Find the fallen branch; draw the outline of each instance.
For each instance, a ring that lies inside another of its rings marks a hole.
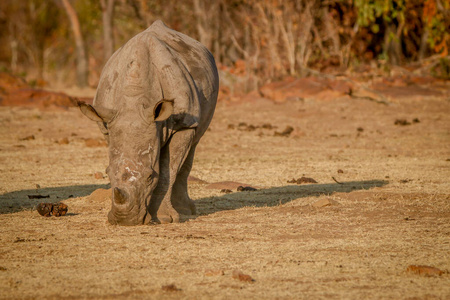
[[[332,179],[338,184],[339,184],[343,185],[344,183],[337,181],[333,176]]]

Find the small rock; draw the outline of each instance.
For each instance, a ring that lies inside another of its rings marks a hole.
[[[358,132],[362,132],[365,130],[361,127],[358,127],[357,130]]]
[[[340,204],[337,201],[329,199],[321,199],[312,204],[313,207],[319,208],[329,206],[336,205]]]
[[[224,271],[219,269],[219,270],[210,269],[206,269],[204,275],[207,276],[222,276],[224,275]]]
[[[302,176],[302,177],[297,179],[293,178],[292,180],[288,180],[287,183],[295,183],[299,184],[306,183],[316,183],[318,182],[314,180],[314,179]]]
[[[232,193],[232,190],[228,189],[223,189],[219,192],[225,193],[229,194],[227,193]]]
[[[412,179],[402,179],[404,180],[399,180],[399,182],[403,184],[406,183],[413,181]]]
[[[256,130],[256,126],[252,125],[249,125],[246,130],[247,131],[255,131]]]
[[[228,189],[233,190],[240,186],[250,186],[249,184],[240,182],[228,181],[220,181],[222,182],[218,182],[212,183],[206,186],[207,189],[217,189],[219,190],[224,189]]]
[[[280,134],[280,132],[276,132],[275,131],[274,136],[279,136],[288,137],[294,130],[295,129],[291,126],[287,126]]]
[[[406,271],[410,273],[427,276],[439,276],[447,272],[445,272],[437,268],[429,266],[419,265],[411,265],[409,266],[408,266]]]
[[[241,122],[240,124],[239,122],[237,129],[241,131],[254,131],[258,128],[255,126],[250,124],[249,126],[246,122]],[[228,129],[234,129],[235,127],[234,125],[230,124],[228,127]]]
[[[53,205],[54,204],[48,203],[41,203],[37,206],[37,210],[38,212],[41,216],[50,217],[52,213]]]
[[[162,290],[168,292],[172,292],[181,291],[181,289],[177,288],[175,284],[168,284],[170,285],[166,285],[162,286]]]
[[[65,144],[69,144],[69,140],[66,136],[65,138],[63,138],[59,140],[58,139],[58,144],[62,145]]]
[[[393,123],[396,125],[405,126],[410,125],[412,124],[405,119],[398,119]]]
[[[20,139],[21,141],[30,140],[35,140],[35,136],[33,135],[29,135],[31,136],[27,136],[25,137]]]
[[[234,270],[232,273],[232,278],[237,279],[241,281],[248,282],[254,282],[255,280],[249,275],[245,274],[239,270]]]
[[[55,203],[57,204],[53,204],[53,210],[52,212],[53,216],[57,217],[66,215],[66,214],[68,210],[68,206],[66,204],[62,203]]]
[[[95,178],[98,179],[103,179],[104,177],[102,173],[103,172],[95,172],[94,175]]]
[[[261,127],[261,128],[269,130],[276,128],[269,123],[264,123]]]
[[[338,168],[337,173],[341,174],[345,172],[341,169],[339,169]]]
[[[57,217],[66,215],[66,214],[68,210],[68,206],[66,204],[59,202],[61,203],[41,203],[37,206],[37,210],[40,215],[47,217],[53,216]]]
[[[249,186],[239,186],[238,188],[237,186],[237,191],[257,191],[257,189]]]
[[[297,180],[297,184],[308,183],[317,183],[317,181],[311,178],[306,177],[302,177],[298,179]]]

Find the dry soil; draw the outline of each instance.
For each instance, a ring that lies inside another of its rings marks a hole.
[[[106,216],[110,206],[108,178],[103,176],[108,163],[107,149],[96,124],[88,120],[76,109],[0,107],[0,299],[44,299],[59,298],[82,299],[330,299],[450,299],[450,109],[448,89],[441,96],[389,97],[387,103],[379,103],[367,98],[340,97],[331,101],[320,101],[313,98],[296,98],[275,104],[269,100],[249,97],[243,102],[219,102],[212,125],[198,147],[189,189],[198,209],[198,215],[181,223],[151,226],[123,227],[108,225]],[[61,217],[42,217],[35,209],[40,202],[60,202],[68,205],[68,213]],[[436,267],[439,271],[419,275],[411,265]],[[302,176],[314,179],[317,183],[287,183]],[[238,192],[236,185],[253,186],[259,190]]]

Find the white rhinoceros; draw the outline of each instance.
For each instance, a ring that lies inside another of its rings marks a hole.
[[[169,28],[161,21],[156,21],[148,29],[132,38],[109,59],[102,73],[93,105],[79,102],[80,109],[89,118],[97,122],[109,145],[109,164],[107,171],[111,182],[112,194],[112,206],[108,216],[109,223],[123,225],[136,225],[140,224],[178,222],[181,214],[186,215],[196,214],[195,205],[188,195],[187,186],[187,179],[192,167],[195,149],[200,139],[207,129],[213,116],[216,104],[218,91],[218,75],[214,59],[206,47],[190,37]]]

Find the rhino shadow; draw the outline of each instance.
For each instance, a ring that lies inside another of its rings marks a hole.
[[[216,196],[203,198],[195,200],[198,216],[207,215],[226,210],[233,210],[245,207],[272,207],[287,203],[295,199],[309,197],[328,196],[337,192],[349,193],[353,191],[362,190],[366,190],[377,187],[381,187],[389,183],[388,181],[380,180],[371,180],[369,181],[355,181],[338,183],[320,184],[296,185],[291,185],[280,187],[276,187],[248,192],[238,192]]]
[[[199,214],[193,217],[194,219],[199,216],[207,215],[222,211],[239,209],[245,207],[271,207],[286,203],[299,198],[327,196],[337,192],[349,193],[353,191],[361,190],[365,190],[386,185],[389,181],[379,180],[372,180],[368,181],[358,181],[344,182],[340,184],[335,183],[323,184],[293,185],[289,185],[281,187],[276,187],[249,192],[238,192],[216,196],[194,199]],[[41,202],[53,203],[72,198],[83,197],[87,196],[99,188],[106,189],[110,189],[110,184],[102,184],[100,185],[85,185],[32,189],[16,191],[0,195],[0,214],[8,214],[33,209]],[[29,196],[50,196],[45,198],[29,199]]]
[[[34,209],[40,202],[54,203],[71,198],[83,197],[89,195],[94,191],[100,188],[107,189],[111,188],[109,184],[102,184],[100,185],[82,185],[58,187],[41,188],[16,191],[0,195],[0,214],[7,214]]]

